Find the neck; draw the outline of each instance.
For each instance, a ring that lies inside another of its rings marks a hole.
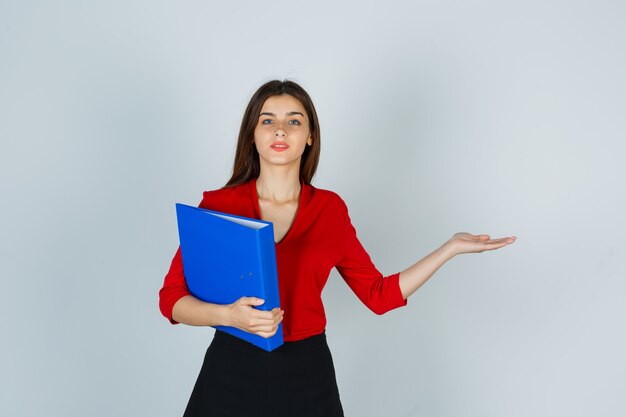
[[[280,203],[288,201],[298,200],[301,188],[299,175],[299,171],[289,167],[273,167],[274,169],[265,170],[261,169],[260,174],[256,182],[257,193],[259,198],[265,200],[270,200],[276,203]]]

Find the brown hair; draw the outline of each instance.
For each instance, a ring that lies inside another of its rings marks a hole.
[[[282,81],[278,80],[272,80],[259,87],[250,100],[244,113],[239,133],[237,146],[232,176],[224,187],[232,187],[246,182],[260,175],[260,165],[259,156],[254,143],[254,133],[263,104],[269,97],[286,94],[292,96],[301,102],[307,113],[312,142],[312,146],[305,146],[300,165],[300,176],[305,184],[310,184],[318,166],[320,151],[320,141],[319,124],[316,111],[310,96],[301,86],[294,82],[289,80]]]

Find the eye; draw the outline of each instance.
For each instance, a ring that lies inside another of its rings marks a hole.
[[[290,123],[292,124],[299,125],[301,124],[300,121],[296,120],[291,120]]]
[[[260,123],[267,125],[272,123],[272,120],[270,119],[266,119],[264,120]]]

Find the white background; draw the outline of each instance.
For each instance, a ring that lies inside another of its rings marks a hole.
[[[265,80],[291,78],[306,88],[315,102],[321,122],[322,159],[313,185],[338,192],[346,202],[361,241],[385,276],[400,271],[435,249],[457,231],[519,237],[515,244],[495,252],[459,256],[447,264],[401,308],[378,317],[365,308],[334,270],[323,294],[329,323],[327,329],[346,417],[626,416],[626,281],[625,250],[626,6],[620,1],[432,1],[260,2],[158,1],[0,1],[0,273],[1,279],[0,416],[181,416],[214,329],[169,325],[158,310],[158,291],[178,243],[174,203],[198,204],[203,190],[220,188],[230,176],[240,119],[251,95]]]

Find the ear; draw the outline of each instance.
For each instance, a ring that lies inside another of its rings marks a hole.
[[[307,140],[307,142],[308,146],[312,146],[312,138],[310,134]]]

